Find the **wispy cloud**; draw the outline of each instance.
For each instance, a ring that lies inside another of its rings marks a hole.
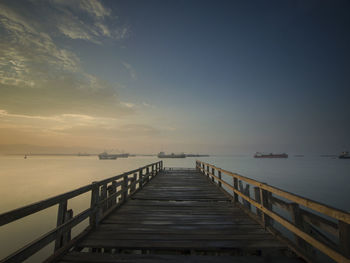
[[[134,69],[131,64],[127,63],[123,61],[122,64],[129,73],[132,79],[135,80],[137,79],[136,71]]]
[[[104,6],[98,1],[94,0],[73,1],[67,0],[54,0],[52,6],[55,11],[53,17],[55,18],[58,30],[67,37],[74,39],[83,39],[98,44],[102,44],[101,39],[104,37],[119,40],[126,38],[128,35],[128,27],[125,25],[117,25],[113,28],[110,27],[108,22],[118,19],[112,14],[112,11]]]
[[[24,113],[32,115],[51,115],[69,113],[108,116],[131,113],[132,109],[120,103],[117,93],[118,84],[112,85],[97,76],[87,72],[83,67],[79,58],[67,45],[63,45],[57,40],[60,35],[70,40],[82,39],[97,44],[102,44],[105,38],[119,40],[125,37],[127,33],[121,33],[117,30],[127,30],[122,25],[116,29],[110,29],[108,22],[116,19],[111,10],[105,7],[98,1],[81,1],[56,0],[52,1],[29,1],[19,5],[13,2],[0,2],[0,31],[1,35],[0,44],[0,105],[10,112],[19,114]]]

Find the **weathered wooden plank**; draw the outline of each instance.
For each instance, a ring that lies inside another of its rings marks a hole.
[[[80,247],[101,248],[109,250],[114,248],[135,249],[162,249],[178,251],[179,250],[198,249],[212,251],[219,251],[223,249],[285,249],[286,246],[277,241],[258,224],[231,203],[229,198],[222,193],[215,185],[211,184],[196,171],[191,174],[179,173],[175,170],[170,170],[160,176],[153,179],[151,183],[146,185],[120,208],[103,220],[97,228],[77,245]]]
[[[177,263],[181,262],[188,263],[247,263],[266,263],[266,259],[258,256],[215,256],[187,255],[172,255],[150,254],[107,254],[89,253],[75,252],[71,252],[63,257],[60,263],[75,262],[102,263],[111,263],[120,262],[127,263],[131,262],[146,263],[151,263],[156,262]],[[271,256],[268,262],[273,263],[300,263],[301,261],[297,259],[288,258],[279,256]]]
[[[83,247],[103,248],[146,249],[170,249],[174,250],[191,249],[203,249],[209,251],[214,251],[220,249],[254,248],[286,248],[286,245],[284,245],[280,242],[274,239],[261,239],[239,240],[189,240],[191,239],[183,240],[117,240],[95,239],[87,239],[82,241],[79,245]]]

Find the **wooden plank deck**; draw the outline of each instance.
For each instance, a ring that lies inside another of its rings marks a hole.
[[[278,241],[259,224],[254,221],[239,208],[234,206],[230,198],[204,176],[193,169],[174,169],[163,171],[136,193],[124,204],[106,218],[90,233],[77,244],[75,251],[70,252],[61,258],[61,263],[74,262],[192,262],[303,262],[291,253],[285,245]]]

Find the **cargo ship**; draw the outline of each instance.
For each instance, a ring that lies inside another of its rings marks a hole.
[[[186,157],[208,157],[211,155],[203,154],[186,154]]]
[[[104,152],[98,155],[98,156],[100,160],[113,160],[117,159],[118,155],[116,154],[109,154],[106,152]]]
[[[120,154],[116,154],[117,158],[128,158],[129,157],[129,153],[124,153]]]
[[[258,152],[256,154],[255,152],[254,158],[288,158],[288,154],[284,153],[278,154],[268,153],[270,154],[265,154]]]
[[[165,154],[164,152],[160,152],[158,155],[158,158],[186,158],[186,155],[184,153],[178,154],[170,153],[172,154]]]
[[[341,152],[343,153],[339,155],[338,158],[341,159],[350,159],[350,155],[348,151],[343,151],[345,152]]]

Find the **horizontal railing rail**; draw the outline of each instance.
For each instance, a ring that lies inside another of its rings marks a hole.
[[[0,227],[58,204],[57,223],[57,227],[49,232],[40,237],[0,261],[1,262],[20,262],[25,260],[55,240],[54,252],[47,261],[51,261],[70,248],[80,239],[76,238],[71,239],[71,229],[89,217],[89,226],[78,235],[85,235],[92,229],[98,225],[100,221],[116,208],[125,202],[127,198],[140,189],[163,169],[163,162],[159,161],[122,174],[98,181],[71,191],[7,212],[0,214]],[[91,198],[90,207],[74,217],[72,209],[68,209],[68,201],[73,198],[89,192],[91,192]]]
[[[314,262],[316,255],[315,248],[337,262],[350,262],[350,213],[280,189],[258,181],[217,167],[211,164],[196,160],[196,169],[202,173],[224,190],[232,196],[233,202],[245,210],[267,229],[277,237],[287,242],[290,247],[307,261]],[[291,232],[294,236],[294,240],[288,239],[286,235],[277,229],[274,223],[275,221]],[[233,179],[231,183],[223,179],[223,174]],[[251,197],[250,186],[254,186],[254,198]],[[281,211],[288,211],[289,217],[288,219]],[[255,211],[251,208],[255,206]],[[232,193],[226,190],[232,190]]]

